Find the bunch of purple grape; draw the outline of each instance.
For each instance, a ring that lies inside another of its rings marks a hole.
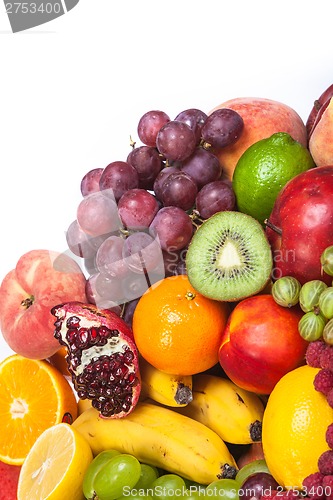
[[[240,115],[231,109],[218,109],[208,116],[200,110],[194,108],[180,112],[173,121],[164,111],[149,111],[140,118],[137,129],[138,136],[142,144],[136,147],[134,142],[125,161],[113,161],[104,168],[96,168],[86,173],[81,181],[82,199],[77,209],[77,217],[69,226],[66,235],[68,247],[77,256],[83,258],[85,267],[89,274],[87,281],[87,299],[101,307],[119,310],[119,305],[135,303],[148,287],[166,276],[186,273],[185,264],[186,250],[197,225],[217,212],[227,210],[235,210],[235,197],[231,182],[223,177],[223,168],[213,151],[234,144],[242,134],[244,124]]]

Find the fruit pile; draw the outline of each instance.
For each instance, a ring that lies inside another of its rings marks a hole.
[[[102,500],[191,498],[228,496],[229,500],[304,497],[316,500],[333,499],[333,153],[331,147],[333,85],[316,101],[305,125],[294,109],[270,99],[238,98],[221,104],[207,114],[197,108],[183,110],[173,120],[162,110],[147,111],[138,121],[138,145],[132,140],[127,158],[84,173],[80,185],[82,198],[65,235],[69,251],[63,254],[43,249],[25,253],[0,284],[0,326],[3,337],[15,354],[0,362],[0,412],[4,429],[0,437],[0,460],[8,491],[0,492],[0,499],[82,499]]]

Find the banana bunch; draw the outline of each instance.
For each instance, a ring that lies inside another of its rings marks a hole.
[[[228,379],[212,375],[201,373],[193,376],[193,401],[185,407],[177,409],[177,412],[200,422],[208,427],[216,433],[225,441],[232,444],[249,444],[257,441],[261,441],[261,433],[262,421],[264,410],[264,404],[258,395],[240,388]]]
[[[154,367],[141,357],[139,362],[140,366],[141,384],[141,400],[149,399],[164,405],[174,407],[181,407],[186,405],[192,401],[192,376],[190,375],[186,376],[174,375],[163,372]]]
[[[223,440],[213,431],[201,423],[163,406],[143,402],[139,402],[131,413],[124,418],[116,419],[101,418],[97,409],[90,408],[83,412],[72,424],[84,437],[90,445],[94,455],[109,449],[116,449],[123,453],[133,454],[139,461],[164,469],[201,484],[207,484],[219,478],[226,477],[234,477],[237,469],[236,463]]]

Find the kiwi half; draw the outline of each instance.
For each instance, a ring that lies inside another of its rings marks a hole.
[[[215,214],[204,222],[196,231],[191,240],[186,256],[186,267],[189,281],[198,292],[205,296],[216,300],[232,302],[251,296],[261,291],[268,282],[271,276],[273,262],[271,249],[262,226],[257,220],[246,214],[235,211],[224,211]]]

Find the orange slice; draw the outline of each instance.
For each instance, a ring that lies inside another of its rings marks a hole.
[[[0,419],[1,423],[0,444],[0,460],[8,464],[21,465],[38,436],[47,428],[64,420],[69,422],[75,419],[77,415],[77,402],[73,389],[65,377],[54,367],[46,361],[29,359],[16,354],[8,357],[0,363]]]
[[[37,439],[28,454],[21,469],[19,478],[17,496],[18,500],[36,499],[45,500],[62,500],[66,498],[73,500],[83,500],[82,484],[84,475],[93,458],[92,452],[88,443],[80,433],[67,423],[59,423],[45,430]]]

